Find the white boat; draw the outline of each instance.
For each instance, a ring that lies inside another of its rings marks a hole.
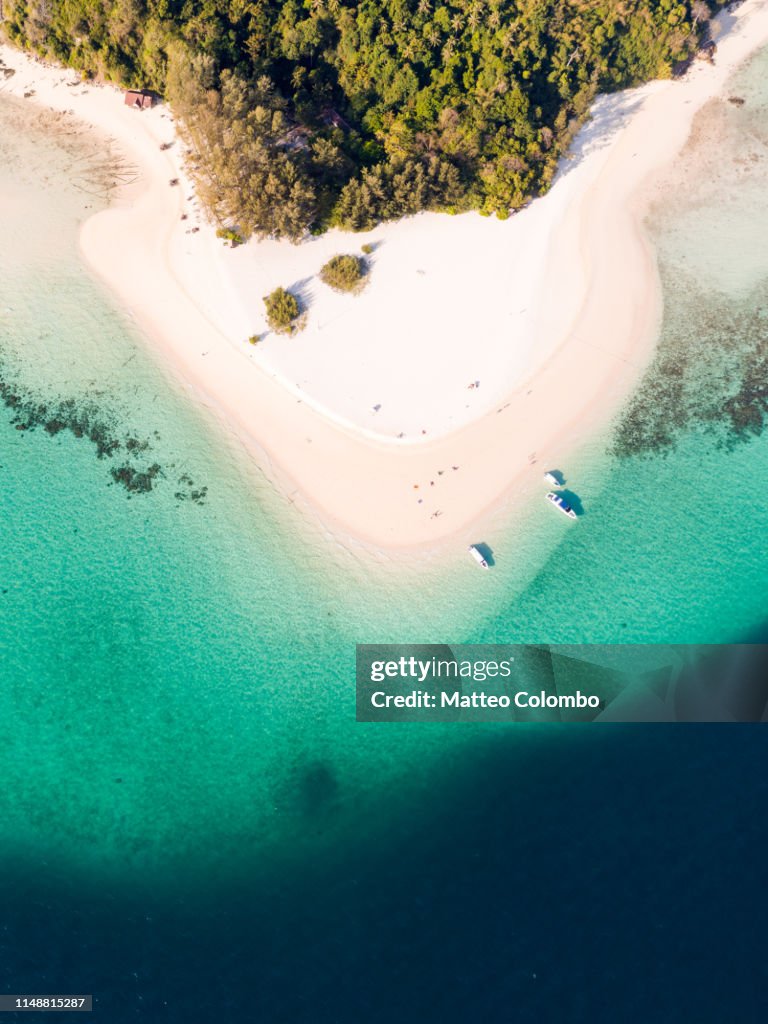
[[[486,570],[490,568],[489,564],[480,549],[475,545],[470,545],[468,549],[472,557],[477,563],[481,567]]]
[[[558,475],[550,471],[544,472],[544,478],[546,482],[553,486],[558,487],[563,487],[561,480]]]
[[[562,512],[570,518],[574,520],[577,520],[577,515],[574,509],[559,495],[553,492],[548,492],[546,498]]]

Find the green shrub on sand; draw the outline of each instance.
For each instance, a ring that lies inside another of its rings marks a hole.
[[[366,269],[364,261],[355,255],[336,255],[322,267],[319,275],[321,280],[330,287],[337,291],[351,293],[359,291],[364,281]]]
[[[281,286],[264,298],[267,315],[267,320],[271,329],[277,333],[289,334],[297,330],[300,312],[298,301],[295,296]]]

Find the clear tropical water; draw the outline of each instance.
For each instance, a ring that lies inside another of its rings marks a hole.
[[[183,1019],[162,998],[171,983],[154,976],[152,951],[164,957],[172,934],[201,971],[220,945],[232,941],[236,963],[262,958],[254,1006],[268,1007],[268,1020],[334,1020],[326,973],[293,962],[296,935],[357,971],[371,929],[408,948],[410,921],[420,922],[448,882],[434,864],[450,869],[453,906],[467,920],[470,891],[454,887],[457,873],[482,864],[498,882],[471,891],[498,900],[504,874],[536,860],[538,881],[556,867],[557,829],[519,836],[498,808],[508,805],[529,829],[539,807],[554,800],[564,824],[576,786],[614,773],[633,740],[628,730],[597,740],[555,730],[367,727],[354,722],[355,642],[719,642],[759,635],[766,618],[768,504],[755,484],[768,472],[768,445],[758,383],[767,363],[762,316],[768,285],[768,253],[755,243],[768,229],[766,55],[761,55],[732,85],[745,104],[722,104],[699,120],[699,140],[676,170],[678,187],[650,218],[665,286],[665,322],[657,360],[607,437],[587,439],[568,469],[586,511],[577,529],[542,510],[540,494],[528,509],[497,514],[488,532],[499,561],[493,574],[476,573],[463,555],[392,562],[329,538],[268,484],[240,449],[154,358],[130,321],[85,273],[77,258],[76,224],[105,202],[105,156],[88,140],[0,96],[0,537],[0,724],[0,831],[5,897],[14,931],[3,943],[5,989],[40,976],[32,951],[48,928],[46,988],[121,990],[106,1019]],[[374,980],[351,1001],[357,1020],[399,1019],[378,1015]],[[515,982],[530,988],[543,954],[524,957]],[[627,775],[637,805],[661,776]],[[233,1019],[248,1020],[245,988],[229,989]],[[580,854],[594,886],[598,849],[586,838]],[[707,753],[689,739],[687,763],[711,770]],[[303,970],[312,980],[305,1005],[290,977]],[[513,910],[493,922],[491,936],[516,927]],[[673,755],[667,739],[652,742],[659,765]],[[733,749],[746,773],[753,769],[748,748]],[[205,940],[195,947],[195,923],[205,922]],[[173,982],[179,1008],[194,1013]],[[650,822],[646,843],[659,839]]]

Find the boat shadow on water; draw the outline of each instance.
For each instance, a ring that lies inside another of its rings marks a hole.
[[[491,568],[496,565],[492,548],[487,543],[483,542],[472,545],[486,561],[489,568]]]
[[[560,489],[557,493],[576,513],[577,518],[582,518],[586,513],[582,502],[579,496],[574,492],[568,489]]]
[[[566,483],[566,479],[564,473],[558,469],[549,470],[544,473],[544,478],[550,485],[560,489],[564,487]]]

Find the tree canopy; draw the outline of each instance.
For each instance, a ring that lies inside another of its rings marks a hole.
[[[278,333],[293,333],[296,328],[300,313],[298,301],[293,294],[282,287],[278,287],[264,298],[268,323],[271,329]]]
[[[334,290],[341,292],[358,292],[364,283],[366,270],[366,264],[360,257],[350,254],[341,254],[333,257],[321,268],[319,275],[321,280]]]
[[[423,209],[460,210],[472,208],[504,216],[550,185],[556,167],[597,92],[623,88],[654,77],[665,77],[695,50],[703,28],[720,0],[366,0],[59,0],[3,0],[9,39],[86,72],[121,84],[152,89],[168,97],[189,138],[203,199],[217,221],[236,224],[244,233],[292,238],[333,225],[359,229]]]

